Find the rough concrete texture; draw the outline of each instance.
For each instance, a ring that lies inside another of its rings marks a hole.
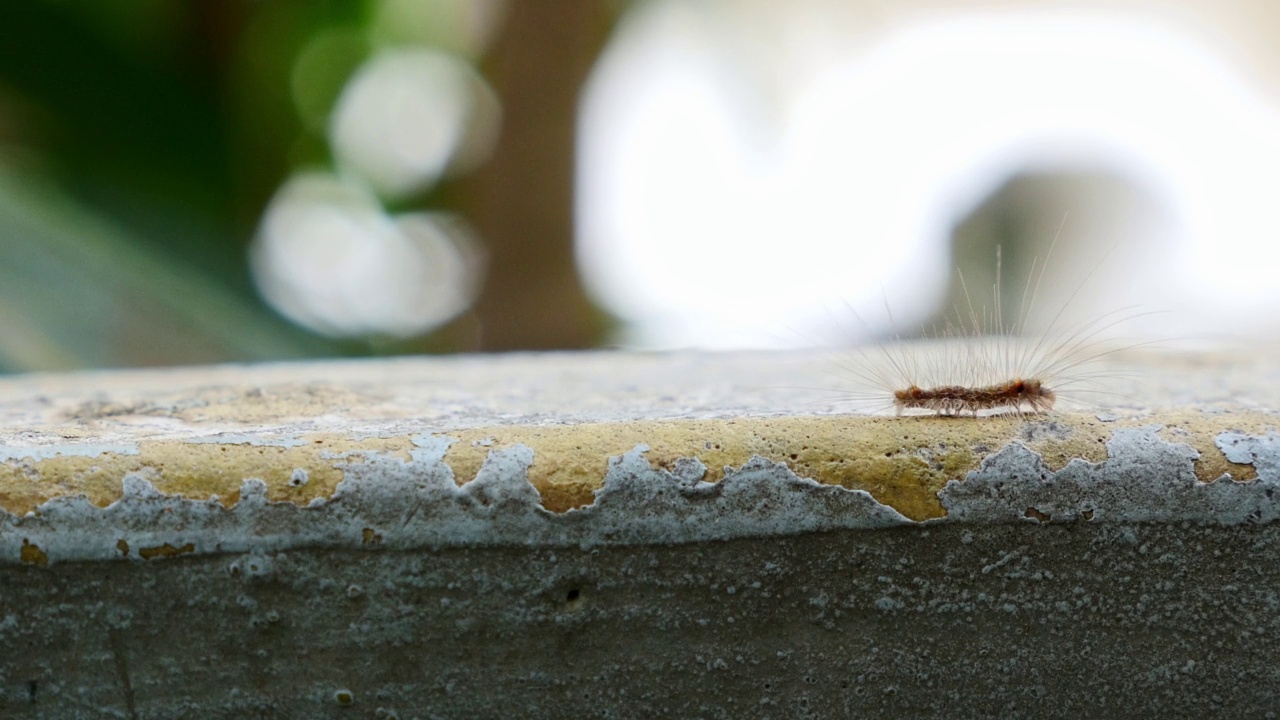
[[[1280,574],[1275,493],[1280,476],[1274,364],[1207,355],[1133,359],[1147,382],[1131,406],[1026,418],[881,418],[796,410],[812,398],[797,389],[822,363],[807,355],[615,355],[589,354],[325,364],[23,377],[0,381],[0,642],[0,717],[765,717],[1040,717],[1263,716],[1280,706]]]

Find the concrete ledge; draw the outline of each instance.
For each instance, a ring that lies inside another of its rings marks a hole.
[[[585,354],[410,360],[22,377],[0,381],[0,641],[24,651],[0,656],[0,717],[435,717],[600,714],[616,717],[973,716],[1149,716],[1265,712],[1280,705],[1277,554],[1280,468],[1272,364],[1219,356],[1134,359],[1146,382],[1143,406],[1026,418],[878,418],[802,412],[818,392],[770,389],[829,383],[823,358],[800,354],[702,355]]]

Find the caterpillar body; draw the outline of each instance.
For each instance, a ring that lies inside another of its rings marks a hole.
[[[894,404],[900,414],[905,410],[924,410],[943,415],[957,415],[967,412],[977,415],[980,410],[1008,407],[1018,409],[1025,407],[1038,414],[1051,411],[1057,396],[1038,379],[1015,379],[1008,382],[984,387],[972,388],[952,385],[932,388],[921,388],[915,385],[894,392]]]

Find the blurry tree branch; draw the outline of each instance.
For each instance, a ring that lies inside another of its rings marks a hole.
[[[482,350],[581,348],[598,344],[603,328],[603,314],[590,303],[577,276],[573,250],[573,196],[576,123],[580,91],[612,29],[616,9],[611,2],[575,0],[543,0],[539,2],[512,2],[504,27],[482,67],[501,99],[504,126],[493,158],[482,169],[457,183],[457,207],[474,223],[490,249],[490,272],[475,311],[482,326],[480,344]]]

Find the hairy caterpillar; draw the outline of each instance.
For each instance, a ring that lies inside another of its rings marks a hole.
[[[962,416],[1031,415],[1050,413],[1064,396],[1074,405],[1089,405],[1085,397],[1111,394],[1105,383],[1123,374],[1103,366],[1109,356],[1136,345],[1113,340],[1111,330],[1144,314],[1125,307],[1073,327],[1064,320],[1066,309],[1084,286],[1082,281],[1043,331],[1030,335],[1026,327],[1050,258],[1032,264],[1016,318],[1007,322],[1001,311],[1001,252],[996,248],[996,279],[992,289],[990,307],[976,303],[958,270],[965,305],[955,308],[935,334],[923,333],[924,340],[903,341],[899,338],[858,349],[852,361],[840,363],[843,370],[861,382],[862,388],[840,391],[841,398],[856,412],[876,414]]]

